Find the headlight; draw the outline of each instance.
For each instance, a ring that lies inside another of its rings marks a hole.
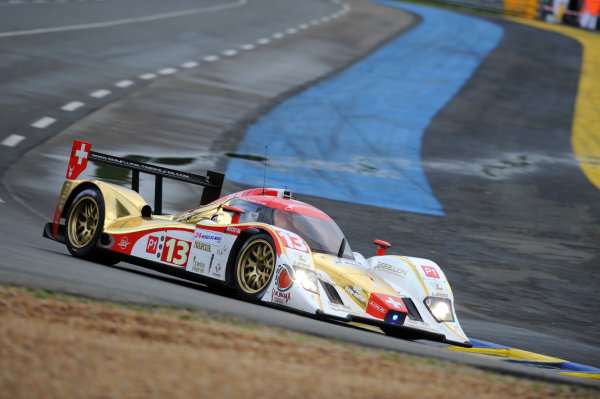
[[[319,294],[318,290],[317,279],[316,273],[303,267],[294,266],[295,276],[296,280],[300,282],[304,289]]]
[[[431,297],[427,297],[424,301],[426,306],[432,315],[438,323],[445,322],[454,322],[454,317],[452,311],[451,301],[447,298]]]

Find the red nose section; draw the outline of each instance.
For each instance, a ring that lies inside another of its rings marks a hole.
[[[384,319],[387,313],[391,311],[407,314],[408,311],[404,303],[401,298],[393,296],[382,294],[372,293],[370,296],[367,309],[367,313],[374,317],[381,319]]]

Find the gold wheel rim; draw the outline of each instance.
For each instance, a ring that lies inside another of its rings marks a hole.
[[[275,260],[275,255],[271,246],[267,241],[260,239],[252,243],[243,250],[238,264],[237,273],[238,281],[243,291],[250,294],[255,294],[266,288],[274,272]]]
[[[91,242],[98,227],[99,217],[99,209],[95,200],[90,197],[83,197],[77,201],[71,213],[68,225],[68,233],[71,244],[75,247],[80,248],[86,246]]]

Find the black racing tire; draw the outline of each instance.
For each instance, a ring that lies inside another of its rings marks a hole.
[[[260,300],[265,294],[274,275],[277,255],[272,237],[265,233],[258,233],[248,238],[240,249],[236,257],[233,275],[234,286],[238,295],[247,300]]]
[[[103,231],[105,216],[105,205],[102,193],[97,187],[91,187],[83,190],[76,195],[71,204],[67,213],[65,227],[65,242],[69,251],[73,256],[85,258],[89,258],[96,247]]]

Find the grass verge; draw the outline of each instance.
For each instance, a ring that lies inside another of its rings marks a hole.
[[[168,397],[173,398],[207,397],[316,398],[326,397],[371,398],[582,398],[594,396],[597,392],[574,386],[543,383],[501,375],[447,362],[372,349],[264,326],[226,316],[215,317],[203,311],[165,307],[144,307],[101,302],[38,290],[0,286],[0,397],[21,398],[138,398]]]

